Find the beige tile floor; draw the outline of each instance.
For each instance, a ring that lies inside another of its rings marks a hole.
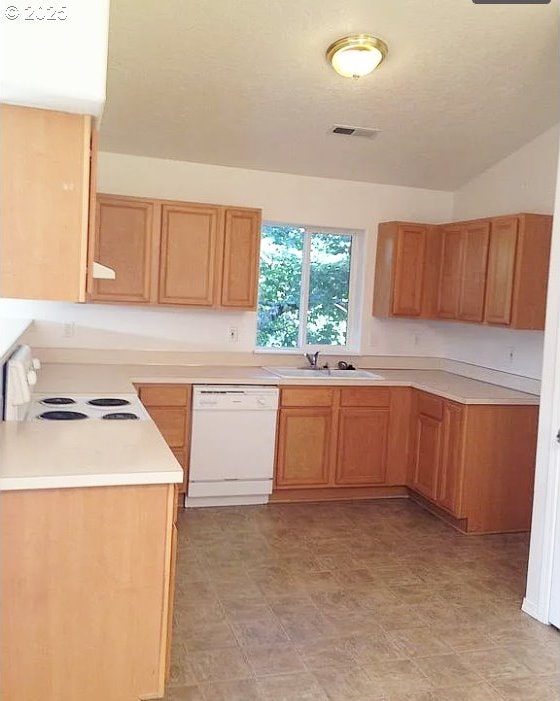
[[[525,582],[528,542],[527,535],[468,537],[460,534],[405,499],[370,502],[292,505],[191,510],[180,514],[178,564],[171,675],[166,701],[427,701],[560,700],[560,632],[533,621],[519,610]]]

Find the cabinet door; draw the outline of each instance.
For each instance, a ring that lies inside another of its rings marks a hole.
[[[508,325],[511,320],[513,291],[518,233],[518,219],[514,217],[509,217],[491,221],[490,245],[489,249],[487,283],[485,306],[485,321],[489,323]]]
[[[343,407],[339,412],[337,456],[335,478],[335,485],[347,485],[366,486],[384,483],[387,466],[387,451],[389,420],[389,409]]]
[[[156,283],[155,268],[157,264],[157,237],[155,215],[155,203],[148,200],[139,200],[101,195],[97,196],[95,239],[93,248],[93,260],[114,269],[117,277],[113,280],[92,279],[90,299],[97,301],[140,303],[155,302],[155,291],[152,283]]]
[[[477,224],[468,225],[463,229],[464,243],[457,318],[465,321],[482,322],[484,314],[484,301],[486,282],[490,229],[490,222],[485,222]]]
[[[437,497],[437,479],[439,468],[442,426],[439,420],[420,413],[417,418],[416,431],[416,448],[413,475],[413,488],[428,498],[435,501]]]
[[[216,304],[221,238],[222,212],[220,208],[200,205],[163,205],[162,209],[159,302],[165,304],[211,307]]]
[[[396,250],[394,267],[392,315],[400,316],[420,316],[422,311],[422,301],[424,262],[426,243],[426,227],[417,225],[399,225],[397,236]]]
[[[456,319],[458,311],[459,294],[464,242],[462,228],[442,228],[442,248],[439,279],[437,314],[438,318],[445,318]]]
[[[88,227],[88,200],[91,120],[89,116],[3,104],[0,108],[1,119],[0,140],[0,297],[77,302],[85,300],[86,262]]]
[[[280,410],[279,415],[277,446],[276,487],[320,487],[329,485],[330,469],[330,456],[332,432],[332,412],[330,408],[309,407],[311,408],[284,408]]]
[[[241,309],[256,309],[257,299],[261,220],[260,211],[228,208],[225,213],[223,262],[220,304],[224,307],[233,307]]]
[[[183,407],[145,407],[170,448],[181,448],[185,446],[186,441],[187,419],[186,409]]]
[[[464,413],[462,407],[446,401],[444,407],[442,451],[437,486],[437,503],[455,515],[460,516],[460,497],[462,485],[463,455],[463,439]]]

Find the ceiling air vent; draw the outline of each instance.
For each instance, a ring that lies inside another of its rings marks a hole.
[[[340,135],[373,139],[379,134],[380,130],[375,128],[357,127],[345,125],[336,125],[329,130],[329,133]]]

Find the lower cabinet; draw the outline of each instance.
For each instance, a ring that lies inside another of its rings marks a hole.
[[[190,453],[191,413],[192,385],[178,384],[144,384],[136,386],[140,399],[182,468],[184,475],[183,483],[179,487],[179,493],[184,494],[187,490]]]
[[[164,690],[170,632],[174,562],[174,485],[155,484],[13,491],[3,492],[0,514],[0,588],[5,605],[0,620],[0,697],[6,701],[87,701],[161,698]]]
[[[440,452],[442,428],[441,421],[435,418],[419,413],[416,422],[416,439],[412,485],[419,492],[430,499],[437,500],[437,481],[440,465]]]
[[[356,387],[348,388],[318,387],[292,387],[282,389],[278,425],[275,488],[279,490],[302,488],[370,487],[389,484],[404,484],[404,480],[391,481],[387,477],[390,454],[396,451],[390,446],[391,416],[391,391],[387,388]],[[401,440],[401,445],[406,445],[406,435]]]
[[[301,408],[281,408],[279,416],[276,485],[283,487],[315,487],[328,486],[330,482],[330,448],[332,440],[332,412],[330,408],[317,407]]]
[[[411,489],[422,497],[425,503],[433,505],[457,521],[457,525],[464,531],[476,533],[527,531],[530,525],[536,446],[538,406],[458,404],[424,392],[414,391],[412,431],[413,439],[409,482]]]

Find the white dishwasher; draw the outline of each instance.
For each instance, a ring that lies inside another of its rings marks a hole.
[[[200,385],[193,388],[192,432],[188,489],[185,499],[185,507],[252,504],[262,504],[267,502],[272,489],[279,390],[275,387],[218,385],[220,386]]]

